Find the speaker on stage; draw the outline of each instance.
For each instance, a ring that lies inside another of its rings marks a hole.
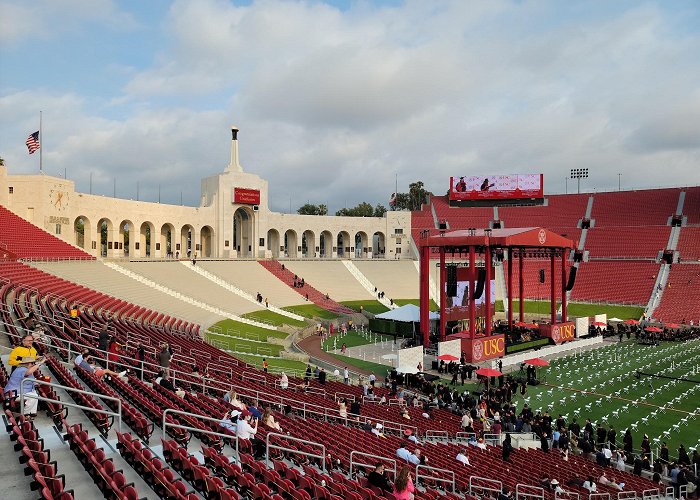
[[[571,266],[569,276],[566,287],[566,291],[571,291],[573,287],[574,286],[578,268],[574,266]]]
[[[545,271],[544,269],[540,269],[539,272],[539,282],[541,283],[545,283]]]
[[[480,298],[483,294],[486,274],[486,268],[478,268],[478,276],[473,299],[476,300]]]
[[[446,269],[446,296],[453,297],[457,296],[457,266],[448,266]]]

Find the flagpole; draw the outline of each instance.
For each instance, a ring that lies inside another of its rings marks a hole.
[[[39,136],[39,140],[40,148],[39,146],[40,156],[40,173],[43,173],[43,147],[44,143],[42,126],[42,112],[40,109],[40,123]]]

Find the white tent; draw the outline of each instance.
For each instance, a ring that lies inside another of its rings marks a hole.
[[[377,315],[374,318],[405,322],[420,322],[420,308],[413,304],[407,304],[403,306]],[[429,312],[429,320],[439,320],[439,314],[435,312]]]

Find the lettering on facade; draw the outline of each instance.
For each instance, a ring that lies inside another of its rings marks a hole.
[[[65,217],[51,216],[49,216],[49,223],[52,224],[58,224],[67,225],[71,222],[69,222],[69,218]]]

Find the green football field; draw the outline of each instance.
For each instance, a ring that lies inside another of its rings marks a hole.
[[[548,368],[540,368],[539,376],[543,383],[538,386],[529,386],[525,397],[518,396],[518,409],[526,402],[535,410],[549,411],[555,418],[559,414],[568,415],[567,422],[576,417],[583,428],[586,417],[606,427],[613,426],[617,431],[617,440],[621,442],[625,429],[630,428],[633,436],[634,449],[638,449],[644,433],[648,434],[654,450],[663,440],[668,443],[672,456],[677,456],[678,445],[682,443],[687,449],[700,446],[700,339],[686,342],[664,342],[659,347],[638,345],[632,342],[611,343],[602,348],[553,360]],[[636,377],[637,371],[670,378],[644,376]],[[676,378],[684,378],[690,381],[681,381]]]

